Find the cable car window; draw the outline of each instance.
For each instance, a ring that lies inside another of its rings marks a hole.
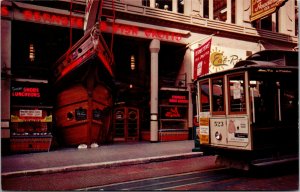
[[[212,79],[212,96],[213,112],[224,112],[224,96],[223,94],[224,82],[223,78],[218,78],[216,79]]]
[[[203,112],[208,112],[210,111],[209,94],[209,84],[208,79],[207,81],[201,82],[199,83],[200,93],[200,102],[199,100],[200,106],[200,111]]]
[[[229,102],[230,112],[246,113],[245,93],[245,81],[244,74],[238,74],[240,75],[231,76],[230,75],[228,79],[229,87]]]
[[[270,73],[269,74],[263,73],[250,73],[250,99],[254,105],[252,103],[252,111],[254,119],[252,121],[255,123],[256,127],[260,127],[273,126],[276,122],[280,121],[287,125],[298,124],[298,108],[298,75],[290,72],[291,73],[285,72],[287,73],[280,73],[276,74]]]

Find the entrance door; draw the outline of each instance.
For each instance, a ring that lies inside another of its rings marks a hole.
[[[114,141],[138,141],[139,139],[139,109],[131,107],[119,107],[121,108],[116,108],[114,111],[114,124],[113,122],[114,128]]]

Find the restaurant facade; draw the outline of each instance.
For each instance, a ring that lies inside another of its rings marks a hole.
[[[235,63],[246,58],[257,51],[268,49],[298,50],[298,5],[296,0],[281,1],[277,4],[272,6],[271,1],[261,1],[261,5],[251,0],[113,0],[106,0],[99,4],[101,12],[96,17],[101,19],[99,26],[101,33],[112,51],[114,58],[113,66],[115,87],[114,106],[111,111],[113,132],[109,142],[128,142],[145,140],[152,142],[156,142],[193,139],[193,118],[195,114],[194,58],[196,49],[210,40],[210,53],[209,74],[234,67]],[[9,152],[47,151],[52,147],[60,146],[63,142],[57,130],[55,113],[57,106],[56,96],[52,84],[53,72],[51,66],[77,42],[87,31],[85,24],[85,15],[88,11],[87,7],[94,1],[59,1],[55,3],[2,1],[1,10],[1,112],[1,129],[2,151]],[[262,10],[269,8],[268,14]]]

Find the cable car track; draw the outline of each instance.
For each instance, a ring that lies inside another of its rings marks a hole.
[[[232,173],[230,169],[224,168],[220,168],[218,169],[214,169],[202,171],[194,171],[196,172],[178,174],[159,177],[154,177],[150,178],[118,183],[111,184],[100,186],[98,186],[82,189],[79,190],[92,191],[96,191],[101,190],[105,191],[122,190],[171,190],[178,187],[182,187],[186,186],[203,184],[212,182],[216,182],[237,177]]]

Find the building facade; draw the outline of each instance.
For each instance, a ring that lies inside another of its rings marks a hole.
[[[249,0],[114,0],[105,0],[101,5],[102,11],[100,28],[102,33],[113,51],[115,60],[114,69],[117,92],[115,100],[115,108],[113,112],[113,124],[115,131],[115,141],[148,140],[153,142],[162,141],[192,139],[193,118],[195,114],[194,87],[193,82],[194,50],[211,38],[211,47],[209,73],[234,67],[235,63],[258,51],[268,49],[277,49],[292,50],[298,48],[298,5],[296,0],[284,1],[283,5],[277,8],[275,12],[254,21],[250,21],[253,2]],[[51,77],[45,75],[50,66],[74,43],[84,34],[84,13],[87,2],[71,0],[72,1],[57,1],[61,4],[50,4],[3,1],[1,9],[1,59],[2,73],[1,84],[2,88],[1,121],[2,141],[10,142],[13,134],[11,117],[13,109],[12,85],[16,81],[42,82],[46,81],[51,88]],[[55,101],[50,100],[49,106],[55,107]],[[52,129],[56,130],[54,122]],[[33,53],[36,59],[32,60]],[[34,43],[28,41],[34,39]]]

